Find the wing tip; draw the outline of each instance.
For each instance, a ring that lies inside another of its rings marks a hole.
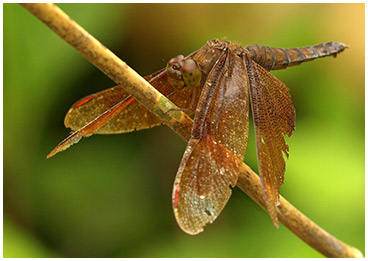
[[[278,217],[277,210],[277,204],[276,204],[273,199],[271,202],[269,201],[265,204],[267,204],[267,212],[268,212],[272,222],[275,228],[278,229],[279,227]]]

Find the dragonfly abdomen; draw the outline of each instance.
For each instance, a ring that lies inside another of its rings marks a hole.
[[[252,59],[267,70],[274,70],[283,69],[287,67],[292,66],[298,65],[304,62],[313,60],[317,58],[328,56],[334,56],[334,57],[348,47],[348,46],[342,43],[336,42],[329,42],[311,46],[299,48],[290,48],[286,49],[282,48],[275,48],[263,46],[254,45],[246,47],[250,54]]]

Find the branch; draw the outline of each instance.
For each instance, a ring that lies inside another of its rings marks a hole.
[[[59,36],[71,45],[89,61],[100,70],[119,85],[124,86],[126,91],[132,95],[148,109],[162,120],[167,125],[186,141],[189,141],[193,120],[180,110],[171,110],[177,108],[172,102],[162,95],[138,74],[80,26],[72,20],[63,11],[53,4],[23,4],[21,5],[43,22]],[[322,229],[301,213],[284,198],[280,195],[280,206],[278,206],[278,217],[281,223],[312,247],[327,257],[364,257],[359,250],[344,243],[335,238]],[[259,176],[244,163],[241,168],[237,186],[252,198],[256,202],[265,209],[265,205]]]

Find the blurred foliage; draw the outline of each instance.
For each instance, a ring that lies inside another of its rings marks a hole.
[[[275,230],[266,212],[236,188],[227,206],[216,222],[205,229],[204,233],[194,237],[186,235],[177,226],[171,209],[171,193],[173,181],[186,144],[165,126],[129,134],[108,136],[98,135],[82,140],[79,144],[49,160],[44,159],[48,152],[69,133],[63,126],[63,117],[72,103],[86,95],[115,85],[21,6],[14,4],[4,4],[4,87],[3,91],[4,131],[4,257],[321,257],[318,253],[282,226]],[[290,202],[327,231],[348,244],[364,250],[364,55],[364,4],[58,4],[62,9],[143,76],[165,66],[167,60],[179,53],[187,54],[197,49],[213,38],[226,39],[247,45],[255,44],[286,48],[306,46],[329,41],[340,41],[351,46],[336,58],[325,58],[275,73],[290,89],[297,112],[296,132],[288,141],[290,152],[285,179],[281,192]],[[252,131],[245,162],[257,171],[254,137]]]

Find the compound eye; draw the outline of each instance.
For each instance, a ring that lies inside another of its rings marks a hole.
[[[197,86],[200,82],[201,78],[201,71],[200,67],[196,61],[190,58],[188,59],[183,60],[181,67],[182,75],[184,82],[188,87],[192,87],[193,88]]]
[[[198,66],[196,62],[192,59],[187,59],[182,62],[182,72],[185,73],[189,73],[187,74],[195,72],[195,70],[196,70]]]
[[[179,90],[183,88],[184,86],[184,82],[182,72],[181,70],[184,57],[183,55],[178,55],[169,60],[166,67],[167,70],[168,80],[172,87]]]
[[[197,86],[200,82],[201,78],[201,71],[200,67],[196,61],[190,58],[185,59],[183,55],[177,55],[171,59],[167,64],[167,70],[168,80],[172,87],[179,90],[183,89],[185,86],[193,88]]]
[[[167,68],[166,66],[168,76],[173,79],[176,80],[183,80],[182,75],[181,68],[184,57],[183,55],[179,55],[171,59],[170,60],[167,64]]]
[[[170,59],[170,61],[168,63],[169,66],[176,64],[178,64],[180,66],[182,61],[184,60],[184,56],[182,55],[178,55]]]

